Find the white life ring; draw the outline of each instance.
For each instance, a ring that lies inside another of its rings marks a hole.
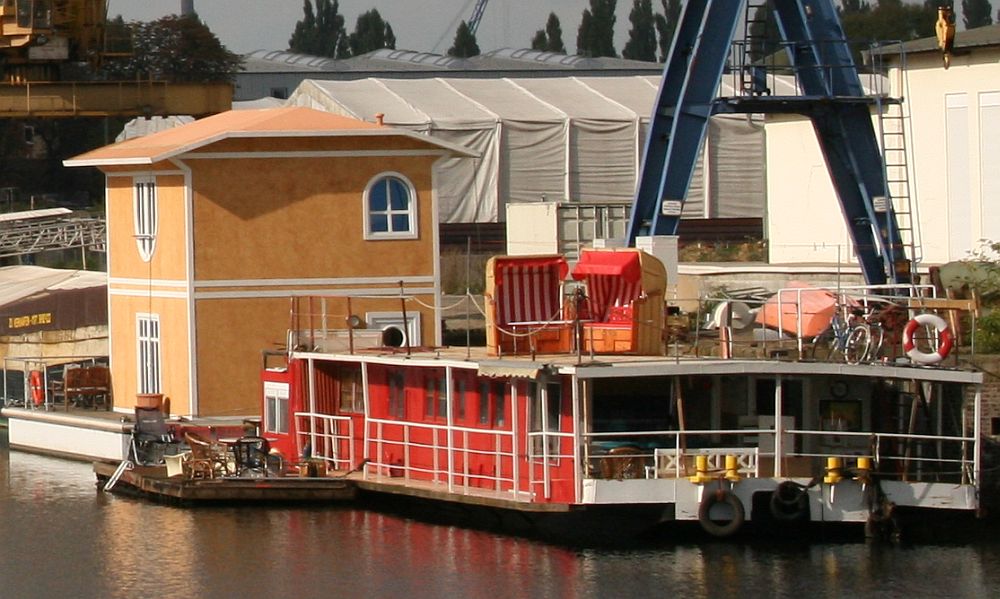
[[[938,315],[927,313],[917,315],[906,324],[903,333],[903,350],[912,361],[919,364],[934,364],[940,362],[949,355],[954,341],[953,336],[945,320]],[[937,351],[930,353],[922,352],[916,346],[913,340],[914,333],[921,326],[932,326],[937,330],[939,341]]]

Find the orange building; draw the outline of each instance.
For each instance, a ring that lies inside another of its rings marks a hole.
[[[411,301],[407,321],[413,343],[440,343],[441,328],[436,299],[438,292],[436,164],[444,158],[468,156],[466,149],[414,133],[304,108],[229,111],[170,130],[100,148],[66,161],[67,166],[98,166],[107,177],[110,356],[116,409],[129,410],[139,394],[162,394],[174,415],[233,416],[258,412],[261,350],[283,348],[290,326],[290,297],[323,296],[327,314],[347,314],[347,297],[365,295],[367,313],[391,320],[400,307],[400,286]]]

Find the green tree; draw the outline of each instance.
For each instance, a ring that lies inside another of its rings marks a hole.
[[[480,50],[475,35],[468,26],[467,22],[463,20],[458,27],[452,47],[447,52],[449,56],[463,58],[480,55]]]
[[[656,62],[657,38],[651,0],[633,0],[633,5],[629,18],[631,25],[629,33],[629,38],[622,52],[623,57],[628,59],[652,62]]]
[[[289,50],[298,53],[335,58],[347,58],[351,56],[348,36],[346,32],[344,16],[339,13],[339,0],[317,0],[315,12],[311,0],[304,0],[304,17],[296,25],[289,42]]]
[[[383,20],[376,8],[358,16],[354,32],[350,34],[349,44],[352,55],[358,55],[384,48],[394,49],[396,40],[391,25]]]
[[[562,38],[562,31],[560,22],[557,15],[551,11],[546,23],[545,29],[536,31],[535,35],[532,40],[532,49],[537,50],[565,54],[566,50]]]
[[[614,27],[616,19],[615,12],[617,0],[590,0],[590,8],[584,10],[577,38],[577,54],[593,57],[617,57],[613,40]]]
[[[655,17],[655,21],[658,38],[659,58],[660,62],[665,62],[679,21],[681,6],[680,0],[661,0],[661,4],[663,9],[663,14],[656,13]]]
[[[962,0],[963,21],[966,29],[972,29],[993,24],[992,15],[992,6],[988,0]]]
[[[130,22],[128,27],[132,40],[132,53],[121,59],[108,61],[103,68],[104,76],[114,79],[152,78],[175,82],[203,82],[230,81],[242,65],[242,58],[228,50],[203,22],[195,14],[187,16],[168,15],[152,22]]]

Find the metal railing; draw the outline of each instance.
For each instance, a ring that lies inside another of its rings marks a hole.
[[[478,429],[453,425],[419,423],[373,418],[368,418],[366,442],[368,450],[365,474],[373,473],[384,476],[421,480],[447,484],[449,492],[460,492],[468,494],[485,490],[517,500],[527,500],[518,483],[516,456],[514,451],[515,437],[512,431]],[[493,465],[493,472],[471,471],[470,462],[476,457],[491,457]],[[414,458],[413,449],[430,452],[430,463]]]
[[[852,470],[851,460],[868,457],[881,478],[915,482],[946,482],[965,485],[979,485],[978,441],[974,436],[790,429],[753,428],[682,431],[653,430],[649,431],[588,433],[581,435],[583,446],[583,477],[597,479],[660,478],[678,478],[695,475],[694,459],[698,456],[708,456],[709,476],[723,476],[725,472],[723,457],[736,456],[739,476],[748,478],[793,477],[809,478],[825,474],[831,457],[846,460],[843,470]],[[795,450],[796,443],[809,449]],[[779,433],[783,441],[776,443]],[[782,448],[790,443],[788,451]]]
[[[354,429],[353,422],[350,417],[308,412],[296,412],[294,415],[298,437],[300,454],[308,442],[310,448],[309,457],[323,460],[332,464],[334,470],[349,470],[355,465],[354,444]]]

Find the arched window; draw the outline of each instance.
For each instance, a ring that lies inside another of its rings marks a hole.
[[[151,258],[155,248],[155,244],[158,227],[158,217],[157,198],[155,178],[151,176],[135,177],[133,184],[133,199],[134,233],[139,253],[143,260],[148,262]]]
[[[417,238],[416,194],[412,184],[399,173],[384,173],[372,179],[365,191],[365,239],[404,238]]]

